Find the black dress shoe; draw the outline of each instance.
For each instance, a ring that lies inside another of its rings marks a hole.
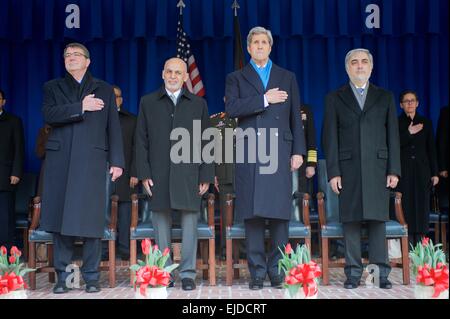
[[[278,289],[282,289],[283,288],[283,284],[284,280],[283,276],[279,275],[271,278],[271,287]]]
[[[353,279],[347,279],[344,283],[344,288],[347,289],[354,289],[358,287],[359,285],[359,280]]]
[[[188,291],[195,290],[196,286],[194,280],[190,278],[185,278],[183,279],[182,280],[182,289],[186,291]]]
[[[94,281],[86,283],[86,286],[85,291],[88,293],[96,293],[101,291],[101,289],[99,283],[97,281]]]
[[[383,289],[392,289],[392,283],[386,278],[381,278],[380,281],[380,288]]]
[[[54,286],[53,291],[53,293],[56,294],[61,294],[68,293],[70,289],[67,287],[65,283],[58,283]]]
[[[249,289],[254,290],[258,290],[263,289],[264,281],[264,279],[263,278],[255,277],[256,278],[252,278],[249,283]]]

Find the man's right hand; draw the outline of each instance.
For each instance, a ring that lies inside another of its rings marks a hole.
[[[130,177],[130,181],[129,184],[130,188],[134,188],[138,183],[139,182],[137,177]]]
[[[142,183],[146,191],[150,197],[152,196],[151,187],[153,187],[154,184],[153,183],[152,179],[144,179]]]
[[[334,192],[339,195],[340,193],[340,191],[338,190],[342,189],[341,176],[337,176],[333,178],[332,178],[329,183],[333,191]]]
[[[275,88],[268,90],[265,94],[268,104],[282,103],[286,101],[288,97],[288,95],[286,91],[280,91],[279,88]]]
[[[88,111],[99,111],[103,109],[104,107],[104,103],[102,99],[95,98],[95,94],[90,94],[85,97],[82,102],[82,106],[83,112]]]

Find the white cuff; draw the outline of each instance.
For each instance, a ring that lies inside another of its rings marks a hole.
[[[264,108],[267,108],[269,105],[269,103],[264,93],[263,97],[264,95]]]

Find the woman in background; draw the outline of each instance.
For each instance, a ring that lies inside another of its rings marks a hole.
[[[401,147],[401,171],[402,175],[397,189],[403,194],[402,199],[403,207],[408,228],[410,242],[414,244],[429,232],[430,190],[439,182],[436,150],[432,124],[430,120],[416,113],[419,102],[417,93],[411,90],[407,90],[400,94],[400,105],[404,112],[399,118],[399,127]]]

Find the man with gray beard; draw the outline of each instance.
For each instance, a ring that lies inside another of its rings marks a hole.
[[[182,242],[179,275],[182,281],[182,290],[195,290],[197,243],[197,223],[203,194],[208,190],[210,183],[214,183],[214,164],[194,161],[193,158],[200,158],[201,154],[193,146],[198,145],[200,141],[193,141],[195,122],[201,122],[201,133],[210,126],[206,101],[183,88],[184,83],[188,76],[186,63],[182,59],[172,58],[166,61],[162,75],[164,86],[152,93],[145,96],[141,99],[136,131],[136,165],[138,177],[150,198],[150,204],[153,212],[152,221],[155,228],[155,234],[156,242],[161,250],[168,248],[171,242],[171,235],[172,219],[175,212],[181,214]],[[182,143],[171,140],[171,135],[174,130],[188,131],[189,135],[189,153],[187,161],[176,162],[172,155],[171,150],[175,144]],[[202,146],[207,143],[202,141]],[[170,286],[174,284],[172,279]],[[172,262],[170,258],[168,263]]]
[[[373,68],[373,57],[367,49],[356,49],[346,53],[345,64],[350,82],[339,89],[328,94],[325,101],[325,109],[322,133],[322,144],[327,166],[328,178],[332,189],[339,197],[340,221],[343,225],[346,264],[345,271],[347,279],[343,286],[348,289],[357,288],[363,271],[361,256],[361,225],[367,224],[369,231],[369,263],[378,265],[380,272],[380,288],[389,289],[393,286],[388,279],[390,268],[387,251],[385,222],[389,220],[389,206],[390,190],[395,188],[399,180],[401,170],[400,161],[400,144],[397,117],[393,94],[368,82]]]

